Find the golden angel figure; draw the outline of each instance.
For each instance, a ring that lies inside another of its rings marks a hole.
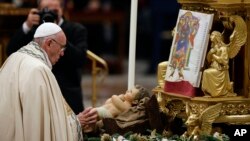
[[[182,138],[187,139],[195,140],[199,140],[199,136],[202,135],[210,135],[212,130],[212,124],[220,114],[220,112],[222,105],[221,103],[217,103],[217,104],[207,107],[204,111],[199,114],[193,114],[191,113],[189,105],[186,105],[186,112],[188,116],[188,118],[186,122],[185,123],[187,126],[187,130],[182,136]]]
[[[236,95],[233,90],[233,82],[230,82],[229,71],[228,72],[229,64],[229,59],[234,58],[238,53],[241,47],[245,44],[247,35],[246,34],[247,29],[244,20],[239,16],[232,16],[228,19],[235,25],[234,30],[230,37],[230,42],[229,44],[225,44],[223,40],[223,34],[217,31],[213,31],[211,34],[210,38],[211,42],[211,48],[207,55],[207,60],[210,65],[210,67],[203,72],[202,86],[202,90],[205,94],[206,95],[213,97],[221,97],[236,96]]]

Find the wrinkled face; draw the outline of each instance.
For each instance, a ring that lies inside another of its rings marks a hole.
[[[127,90],[124,96],[126,100],[132,102],[135,98],[136,94],[140,91],[138,89],[134,88],[130,90]]]
[[[57,21],[59,21],[59,20],[62,16],[63,14],[63,10],[61,6],[60,0],[41,0],[40,4],[39,5],[39,9],[41,10],[45,8],[49,8],[48,9],[53,11],[58,14],[58,19]]]
[[[48,37],[45,42],[46,46],[45,51],[47,52],[48,56],[49,59],[52,65],[54,65],[60,58],[60,57],[64,55],[64,51],[66,48],[65,49],[66,43],[66,37],[62,31],[56,36],[54,37]]]

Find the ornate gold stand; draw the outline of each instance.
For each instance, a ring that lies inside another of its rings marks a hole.
[[[186,104],[190,106],[191,113],[199,115],[201,113],[207,108],[212,105],[214,105],[218,103],[222,103],[220,114],[215,120],[214,123],[220,123],[241,124],[250,124],[250,98],[245,98],[241,96],[233,97],[222,98],[218,98],[198,97],[190,98],[175,94],[167,93],[162,90],[163,89],[158,87],[153,90],[153,92],[158,96],[158,100],[161,110],[167,114],[172,114],[172,116],[175,116],[187,119],[186,110]]]
[[[158,102],[160,106],[161,111],[173,117],[180,117],[184,119],[188,125],[188,133],[190,135],[194,134],[195,127],[198,127],[200,133],[211,134],[212,128],[212,123],[224,123],[242,125],[246,125],[250,124],[250,96],[249,98],[250,90],[250,71],[249,67],[250,53],[250,36],[247,36],[247,40],[245,45],[241,49],[237,56],[230,62],[230,77],[234,84],[234,89],[236,90],[237,96],[235,97],[217,97],[219,98],[211,97],[192,97],[194,98],[186,97],[181,95],[164,92],[164,83],[166,66],[167,62],[163,62],[158,65],[158,86],[152,90],[157,97]],[[222,23],[227,20],[232,15],[237,15],[243,18],[247,26],[247,35],[249,35],[250,29],[250,22],[249,18],[250,12],[250,0],[246,0],[242,1],[238,0],[202,0],[204,1],[196,0],[177,0],[182,5],[182,9],[197,11],[205,13],[214,13],[214,20],[212,30],[223,30],[223,26],[217,26],[219,25],[223,25]]]

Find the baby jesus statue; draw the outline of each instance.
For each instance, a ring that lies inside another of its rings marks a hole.
[[[83,127],[84,132],[89,132],[93,131],[93,127],[94,129],[97,124],[98,127],[103,125],[100,124],[102,119],[107,118],[117,118],[117,116],[129,110],[134,104],[138,104],[140,100],[141,100],[147,97],[149,100],[149,94],[147,90],[143,87],[139,85],[136,85],[135,87],[130,90],[127,90],[124,94],[116,95],[112,95],[112,97],[106,100],[104,104],[102,106],[93,108],[88,112],[92,113],[96,111],[98,120],[97,123],[93,124],[85,124]],[[80,121],[85,119],[78,118],[80,119]],[[85,118],[87,117],[85,116],[84,116]]]

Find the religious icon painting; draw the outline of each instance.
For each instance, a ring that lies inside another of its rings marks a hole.
[[[191,11],[185,10],[180,9],[175,29],[174,30],[174,35],[172,43],[171,50],[168,61],[169,63],[167,67],[165,79],[165,86],[164,90],[167,92],[171,92],[179,94],[183,94],[189,96],[193,96],[195,92],[194,93],[195,88],[199,87],[201,78],[201,72],[200,70],[203,66],[206,54],[209,38],[209,32],[211,28],[213,20],[213,14],[209,14]]]

